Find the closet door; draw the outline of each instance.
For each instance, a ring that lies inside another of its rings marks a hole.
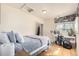
[[[41,24],[40,27],[40,35],[43,36],[43,24]]]

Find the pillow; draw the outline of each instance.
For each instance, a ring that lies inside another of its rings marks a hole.
[[[7,33],[7,34],[9,38],[10,42],[12,42],[16,43],[15,33],[12,31],[10,32]]]
[[[18,33],[15,34],[16,40],[18,43],[23,43],[24,41],[24,39],[22,35]]]
[[[36,35],[28,35],[24,37],[28,37],[34,39],[38,39],[40,37]]]
[[[0,42],[1,44],[6,43],[10,43],[9,39],[6,33],[0,33]]]

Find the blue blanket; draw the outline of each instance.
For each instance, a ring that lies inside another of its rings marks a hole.
[[[42,46],[42,43],[40,39],[37,39],[28,37],[24,37],[25,41],[22,45],[24,49],[25,49],[29,52],[31,52],[38,48]]]

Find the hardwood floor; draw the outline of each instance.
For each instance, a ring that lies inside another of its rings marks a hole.
[[[76,56],[76,49],[68,49],[64,48],[61,46],[55,44],[51,46],[50,46],[48,50],[43,52],[40,54],[38,55],[41,56]]]

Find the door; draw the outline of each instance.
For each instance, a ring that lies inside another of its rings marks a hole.
[[[37,23],[36,26],[36,35],[43,36],[43,24],[41,24]]]

